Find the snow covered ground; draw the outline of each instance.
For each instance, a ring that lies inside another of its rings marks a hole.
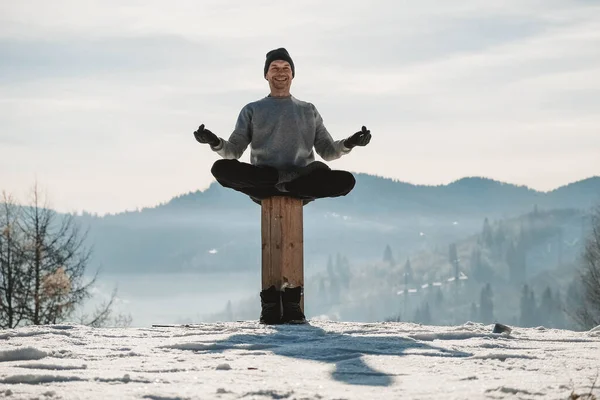
[[[406,323],[349,323],[313,320],[309,326],[263,326],[254,321],[202,324],[191,327],[157,328],[96,329],[74,325],[39,326],[0,331],[0,399],[149,399],[158,400],[191,399],[366,399],[567,399],[574,393],[581,396],[590,393],[600,367],[600,327],[587,332],[578,332],[540,328],[530,329],[515,328],[511,334],[492,334],[492,326],[470,323],[460,326],[424,326]],[[593,389],[595,396],[600,398],[600,389]]]

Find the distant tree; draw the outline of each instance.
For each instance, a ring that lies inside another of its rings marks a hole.
[[[385,321],[386,322],[402,322],[402,316],[399,312],[398,314],[391,317],[386,318]]]
[[[453,243],[449,245],[449,261],[452,266],[456,268],[457,268],[458,262],[458,257],[457,248],[455,243]]]
[[[341,254],[337,252],[336,257],[335,268],[337,272],[341,271],[343,268],[343,258]]]
[[[329,255],[327,265],[327,271],[330,279],[333,279],[335,276],[333,260],[331,255]]]
[[[529,247],[533,234],[532,229],[528,228],[525,224],[525,222],[521,220],[518,236],[518,243],[521,243],[525,245],[525,247]]]
[[[90,255],[90,251],[84,247],[86,233],[82,233],[75,223],[72,214],[59,219],[54,211],[50,210],[46,205],[36,184],[32,191],[32,200],[28,207],[24,208],[21,225],[25,236],[26,243],[25,256],[28,268],[33,284],[31,300],[28,305],[28,318],[34,325],[57,323],[68,317],[79,304],[89,296],[89,291],[96,278],[87,283],[83,282],[84,274]]]
[[[556,305],[555,304],[551,289],[548,285],[542,294],[540,301],[538,316],[541,324],[548,327],[552,326],[554,318],[555,310]]]
[[[514,284],[516,281],[516,276],[517,274],[515,270],[516,266],[516,250],[514,245],[512,241],[510,241],[506,250],[505,260],[509,270],[509,281]]]
[[[554,312],[552,321],[550,326],[560,329],[566,329],[567,325],[565,317],[565,306],[562,300],[560,291],[556,291],[554,297]]]
[[[79,324],[94,327],[104,327],[108,326],[115,327],[127,327],[131,325],[132,319],[131,315],[120,313],[115,315],[113,306],[117,298],[117,290],[115,287],[109,299],[99,304],[91,314],[81,312],[74,318]]]
[[[421,307],[417,307],[413,318],[413,322],[417,323],[421,323],[422,319],[422,312]]]
[[[563,307],[559,291],[553,292],[548,285],[541,296],[538,312],[539,323],[547,327],[558,328],[564,328],[565,326]]]
[[[537,319],[535,314],[536,310],[535,294],[529,287],[526,283],[522,289],[521,295],[520,306],[520,314],[519,325],[523,327],[528,327],[535,326]]]
[[[414,282],[413,271],[410,261],[408,258],[404,266],[403,276],[402,283],[405,284],[411,284]]]
[[[492,269],[483,261],[481,251],[478,249],[474,249],[471,254],[470,262],[471,274],[472,276],[477,282],[482,283],[491,281],[494,277],[494,273]]]
[[[481,271],[482,269],[482,263],[481,252],[480,250],[476,248],[471,253],[470,262],[471,274],[478,282],[481,277],[480,275],[483,275]]]
[[[582,290],[580,303],[571,314],[579,326],[585,329],[589,329],[594,327],[600,325],[600,205],[592,212],[591,219],[591,229],[587,238],[583,255],[584,264],[579,273],[579,283]]]
[[[329,257],[327,267],[327,275],[329,284],[328,289],[328,295],[329,293],[328,299],[330,304],[337,304],[339,301],[341,290],[341,284],[338,273],[334,268],[334,266],[331,255]]]
[[[488,324],[494,322],[494,315],[493,294],[491,286],[488,282],[482,289],[480,295],[479,320],[484,323]]]
[[[18,227],[20,209],[15,203],[12,197],[3,192],[0,213],[0,328],[4,329],[17,327],[25,317],[26,305],[30,294],[27,271],[24,266],[22,243],[22,234]]]
[[[526,247],[525,240],[521,237],[517,240],[516,244],[512,242],[508,246],[506,254],[506,261],[509,267],[509,278],[510,282],[516,285],[520,285],[524,283],[526,276]]]
[[[580,321],[580,317],[578,317],[579,312],[580,313],[584,303],[583,296],[583,287],[579,277],[576,277],[569,283],[566,294],[565,305],[565,312],[569,317],[572,322],[578,327],[585,329],[585,325]]]
[[[484,220],[483,227],[481,235],[481,238],[483,243],[486,247],[490,248],[492,247],[494,242],[493,240],[493,236],[491,227],[488,219],[487,216]]]
[[[4,195],[0,207],[3,211],[0,218],[0,312],[0,323],[6,327],[14,327],[20,324],[51,324],[63,322],[91,296],[91,288],[96,278],[84,283],[84,274],[88,265],[90,251],[84,245],[86,235],[75,222],[73,215],[60,216],[48,208],[37,184],[33,187],[31,201],[27,206],[18,206],[9,196]],[[115,320],[111,316],[111,311],[116,295],[116,289],[110,300],[104,303],[86,320],[88,325],[100,326],[110,320]]]
[[[386,245],[384,252],[383,261],[391,266],[395,266],[395,261],[391,248],[388,243],[388,245]]]
[[[347,258],[338,253],[336,257],[336,270],[340,285],[348,290],[351,277],[351,273],[349,263]]]
[[[531,315],[530,320],[530,324],[531,326],[535,326],[539,324],[539,317],[537,313],[536,314],[537,303],[535,293],[533,289],[531,289],[529,295],[529,304],[531,309],[530,314]]]
[[[506,250],[507,245],[508,237],[506,230],[507,229],[503,223],[499,223],[499,224],[496,228],[493,233],[493,240],[492,253],[495,257],[499,258],[503,255]]]

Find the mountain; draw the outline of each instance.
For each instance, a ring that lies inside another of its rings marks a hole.
[[[426,245],[442,245],[480,230],[484,218],[495,219],[516,216],[530,211],[535,207],[542,209],[588,209],[600,203],[600,177],[594,177],[570,184],[549,192],[542,192],[481,177],[464,178],[446,185],[431,186],[417,185],[365,174],[356,174],[357,183],[355,188],[348,196],[332,199],[321,199],[304,206],[305,265],[322,263],[330,254],[341,253],[358,260],[380,257],[386,244],[391,244],[402,257]],[[151,208],[100,217],[84,214],[79,220],[90,227],[90,243],[94,245],[94,262],[108,272],[191,271],[211,272],[254,269],[260,266],[260,207],[242,194],[213,183],[208,189],[175,197],[167,203]]]

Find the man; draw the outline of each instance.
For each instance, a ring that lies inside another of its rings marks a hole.
[[[278,48],[267,53],[264,68],[264,78],[269,82],[270,94],[266,97],[246,105],[240,112],[235,128],[228,140],[220,138],[202,125],[194,133],[196,141],[210,145],[212,150],[224,158],[215,162],[211,170],[212,174],[221,185],[244,193],[257,203],[266,198],[274,196],[287,196],[303,199],[305,204],[317,198],[345,196],[353,189],[356,181],[350,172],[330,169],[326,164],[315,160],[313,148],[326,161],[335,160],[348,153],[356,146],[365,146],[370,142],[371,134],[365,126],[358,132],[343,140],[334,141],[325,127],[321,116],[313,104],[296,99],[290,93],[291,83],[295,76],[295,64],[286,49]],[[261,323],[272,324],[284,322],[306,322],[299,305],[302,288],[287,288],[280,292],[274,286],[261,292]],[[237,161],[249,145],[251,146],[250,164]]]

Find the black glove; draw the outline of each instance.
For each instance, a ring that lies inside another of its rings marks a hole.
[[[370,131],[364,126],[362,126],[362,130],[354,134],[350,137],[344,141],[344,146],[351,149],[356,146],[365,146],[369,143],[371,139],[371,135]]]
[[[197,141],[204,144],[207,143],[211,146],[215,147],[220,144],[220,139],[213,133],[209,130],[204,128],[204,124],[201,124],[198,130],[193,133]]]

